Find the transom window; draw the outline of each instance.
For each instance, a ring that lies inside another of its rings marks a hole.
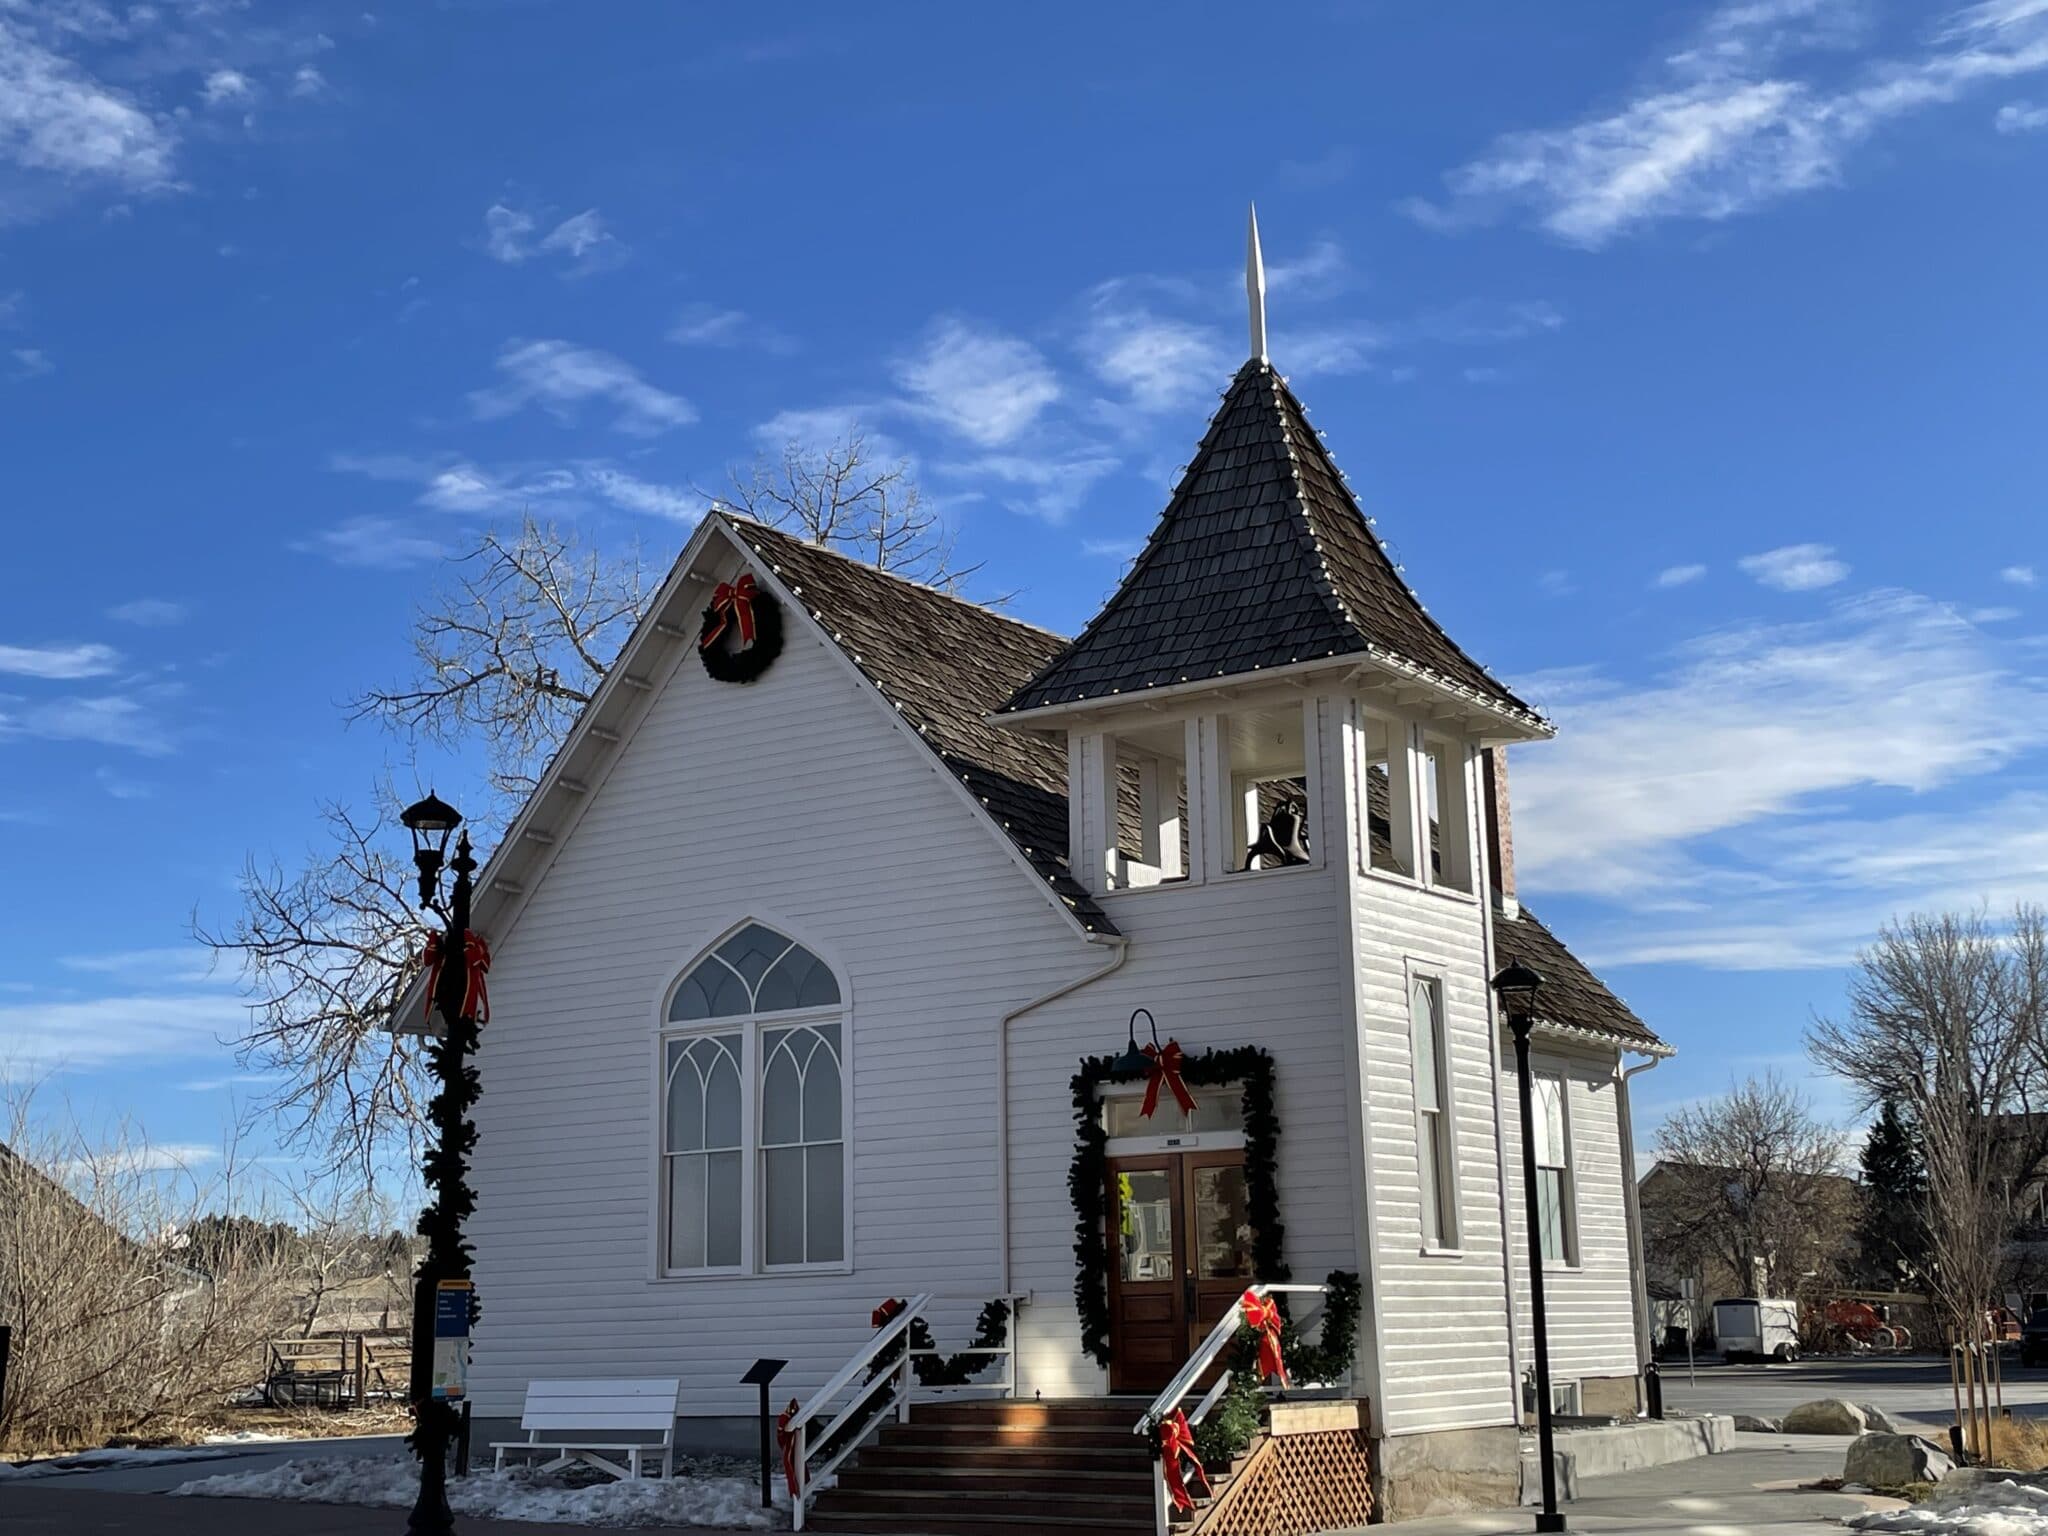
[[[848,1250],[844,1026],[840,982],[821,958],[772,929],[750,922],[690,968],[671,994],[662,1039],[662,1270],[673,1275],[844,1264]]]

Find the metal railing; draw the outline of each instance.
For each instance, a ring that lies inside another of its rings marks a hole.
[[[1150,1438],[1159,1424],[1172,1414],[1231,1343],[1243,1321],[1242,1297],[1233,1301],[1202,1344],[1151,1403],[1134,1427],[1133,1433]],[[1153,1501],[1156,1536],[1169,1536],[1172,1512],[1164,1461],[1156,1456],[1153,1462]],[[1230,1382],[1229,1372],[1223,1372],[1187,1416],[1190,1429],[1199,1426],[1227,1390]],[[1246,1293],[1261,1297],[1277,1294],[1312,1294],[1326,1298],[1329,1286],[1319,1284],[1253,1284]],[[1321,1308],[1301,1320],[1300,1327],[1315,1319]]]
[[[998,1380],[963,1384],[958,1387],[920,1388],[915,1379],[915,1359],[943,1355],[937,1348],[912,1349],[909,1338],[914,1323],[926,1317],[936,1297],[926,1292],[912,1298],[851,1357],[791,1418],[784,1432],[794,1437],[792,1465],[795,1475],[792,1497],[794,1529],[801,1531],[817,1486],[892,1416],[908,1423],[913,1400],[933,1401],[960,1392],[995,1391],[1006,1398],[1015,1394],[1017,1317],[1021,1296],[1000,1297],[1010,1311],[1003,1345],[968,1348],[957,1353],[1001,1358],[1003,1369]],[[865,1377],[900,1339],[905,1346],[890,1368]],[[809,1465],[813,1445],[827,1452],[818,1467]]]

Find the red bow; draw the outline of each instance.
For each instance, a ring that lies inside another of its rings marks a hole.
[[[1192,1461],[1195,1474],[1206,1496],[1212,1489],[1195,1447],[1194,1435],[1183,1410],[1175,1409],[1170,1416],[1160,1423],[1158,1432],[1163,1474],[1173,1507],[1185,1511],[1194,1509],[1194,1501],[1183,1480],[1181,1460],[1184,1455]]]
[[[756,629],[753,604],[756,592],[756,581],[752,574],[742,576],[737,582],[719,584],[714,591],[710,607],[715,624],[708,622],[700,638],[700,649],[707,649],[723,635],[729,622],[737,620],[742,648],[753,645]]]
[[[490,966],[490,957],[486,941],[474,931],[466,933],[464,941],[465,985],[460,1015],[481,1024],[489,1020],[489,1005],[485,978]],[[437,995],[443,958],[443,940],[439,933],[431,933],[425,941],[423,963],[427,971],[424,1017],[431,1023]]]
[[[889,1298],[871,1312],[871,1327],[878,1330],[884,1327],[905,1309],[905,1302],[896,1298]]]
[[[1282,1319],[1277,1305],[1268,1297],[1262,1297],[1248,1289],[1239,1301],[1244,1323],[1259,1335],[1258,1371],[1262,1379],[1277,1377],[1284,1388],[1289,1384],[1281,1344]]]
[[[789,1428],[790,1422],[799,1410],[798,1402],[792,1397],[788,1406],[778,1417],[776,1423],[777,1442],[789,1491],[793,1499],[797,1496],[798,1482],[796,1455],[797,1436]]]
[[[1197,1103],[1182,1080],[1181,1071],[1184,1054],[1177,1041],[1169,1039],[1163,1049],[1154,1043],[1143,1046],[1143,1053],[1152,1063],[1140,1115],[1149,1119],[1155,1112],[1162,1083],[1170,1090],[1183,1113],[1193,1113]]]

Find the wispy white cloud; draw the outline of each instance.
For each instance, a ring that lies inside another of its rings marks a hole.
[[[72,680],[106,675],[116,670],[121,660],[119,653],[104,644],[85,643],[35,646],[0,645],[0,673],[49,680]]]
[[[1038,350],[1024,340],[966,319],[947,317],[934,322],[915,349],[896,361],[894,377],[907,396],[906,407],[915,415],[982,446],[995,447],[1015,441],[1062,394],[1057,378]]]
[[[299,552],[315,554],[341,566],[370,569],[398,569],[441,557],[445,551],[443,541],[417,533],[418,520],[361,514],[290,545]]]
[[[1702,578],[1707,572],[1707,566],[1699,563],[1673,565],[1658,572],[1652,583],[1657,589],[1669,589],[1691,584]]]
[[[668,339],[679,345],[724,348],[742,348],[774,354],[786,354],[798,350],[796,341],[773,327],[755,320],[744,311],[705,302],[697,302],[685,306],[668,333]]]
[[[1083,539],[1082,544],[1083,552],[1092,557],[1116,559],[1121,562],[1134,559],[1144,546],[1144,541],[1140,539]]]
[[[615,468],[599,465],[583,467],[582,474],[596,492],[613,505],[623,510],[665,518],[693,526],[709,507],[708,499],[695,491],[646,480]]]
[[[53,372],[56,366],[42,349],[25,347],[11,349],[10,354],[13,364],[10,376],[18,381],[39,377]]]
[[[1001,487],[996,499],[1009,508],[1054,524],[1065,522],[1085,499],[1094,483],[1120,466],[1118,458],[1098,453],[1054,457],[1037,454],[991,454],[964,461],[942,462],[933,467],[939,474],[993,480]]]
[[[553,255],[566,258],[565,276],[578,277],[618,266],[629,256],[629,249],[608,230],[597,208],[588,209],[558,222],[536,240],[541,221],[535,213],[499,201],[485,211],[484,248],[493,259],[509,265],[518,265],[538,256]]]
[[[850,403],[779,411],[754,427],[751,434],[761,448],[777,450],[791,444],[812,444],[834,442],[866,429],[866,424],[877,412],[877,407]],[[869,439],[871,448],[879,441],[870,432]]]
[[[34,36],[21,23],[24,18],[17,14],[0,18],[0,157],[26,170],[65,179],[100,181],[131,191],[161,190],[173,181],[178,135],[169,119],[153,115],[124,92],[100,81],[78,64]]]
[[[603,502],[623,510],[694,523],[707,505],[705,497],[688,488],[651,481],[604,460],[575,460],[557,464],[484,465],[468,459],[434,460],[403,455],[338,453],[330,456],[329,467],[339,472],[358,474],[376,480],[409,485],[417,489],[416,504],[436,511],[484,516],[544,509],[570,513]]]
[[[1510,133],[1446,178],[1448,194],[1442,201],[1410,200],[1406,211],[1428,226],[1453,229],[1526,210],[1544,230],[1569,243],[1594,249],[1659,218],[1726,219],[1795,193],[1835,183],[1851,153],[1892,122],[1996,84],[2048,70],[2048,10],[2030,0],[1997,0],[1952,12],[1913,52],[1836,69],[1842,50],[1864,38],[1862,7],[1837,0],[1738,0],[1717,9],[1691,38],[1651,72],[1649,85],[1618,107],[1561,127]]]
[[[105,695],[67,697],[37,701],[15,707],[0,699],[0,743],[14,736],[56,741],[83,742],[131,750],[146,756],[163,756],[174,750],[174,733],[160,712],[161,692],[146,689]]]
[[[1122,393],[1127,404],[1145,413],[1182,409],[1212,398],[1234,370],[1235,362],[1215,327],[1158,313],[1140,296],[1138,284],[1128,279],[1099,285],[1090,296],[1088,317],[1080,338],[1080,348],[1099,380]]]
[[[94,780],[107,795],[115,800],[134,801],[153,798],[155,793],[154,785],[122,775],[110,768],[104,766],[95,770]]]
[[[1849,574],[1849,566],[1835,557],[1832,547],[1815,543],[1805,543],[1778,548],[1741,558],[1738,562],[1740,568],[1763,585],[1782,591],[1803,591],[1819,589],[1838,583]]]
[[[2036,585],[2037,577],[2035,569],[2029,565],[2014,564],[2004,567],[1999,574],[2002,581],[2015,586],[2030,587]]]
[[[1823,618],[1791,625],[1748,624],[1710,633],[1678,649],[1661,675],[1642,686],[1624,686],[1590,670],[1526,679],[1522,685],[1560,724],[1558,741],[1514,754],[1513,768],[1518,874],[1533,891],[1558,890],[1629,899],[1632,917],[1648,924],[1653,906],[1678,907],[1708,890],[1737,903],[1780,878],[1755,839],[1795,811],[1827,815],[1823,799],[1869,788],[1919,793],[1997,770],[2048,740],[2048,694],[2010,665],[1983,632],[1946,606],[1908,592],[1839,600]]]
[[[1999,133],[2011,135],[2048,129],[2048,107],[2028,102],[2015,102],[2001,106],[1994,118],[1994,125]]]
[[[206,78],[201,89],[202,100],[208,107],[247,102],[254,94],[249,78],[238,70],[227,68],[213,70]]]
[[[311,65],[302,65],[294,73],[290,90],[294,97],[304,99],[318,98],[327,94],[329,86],[324,74],[317,68]]]
[[[181,1172],[221,1161],[222,1151],[218,1146],[185,1142],[162,1142],[118,1147],[69,1159],[57,1165],[61,1175],[72,1180],[86,1180],[142,1173]]]
[[[1274,260],[1266,264],[1265,273],[1269,297],[1282,298],[1304,303],[1329,298],[1350,288],[1357,279],[1342,245],[1332,238],[1317,239],[1302,255]],[[1233,277],[1233,293],[1241,292],[1242,277]]]
[[[183,604],[160,598],[143,598],[117,605],[106,610],[107,617],[115,621],[141,627],[168,627],[183,623],[188,616],[188,610]]]
[[[697,420],[697,411],[687,400],[647,382],[636,368],[611,353],[554,339],[514,340],[503,346],[496,363],[504,381],[470,395],[473,413],[482,420],[500,418],[537,405],[565,424],[573,422],[581,405],[594,402],[613,408],[613,428],[635,436],[655,436]]]

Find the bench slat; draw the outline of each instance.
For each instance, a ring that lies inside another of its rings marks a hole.
[[[534,1380],[528,1385],[528,1398],[538,1395],[565,1396],[598,1396],[623,1398],[676,1397],[680,1390],[680,1378],[647,1378],[643,1379],[588,1379]]]
[[[658,1415],[650,1417],[644,1413],[604,1413],[554,1414],[538,1416],[529,1415],[521,1423],[522,1429],[543,1435],[595,1431],[639,1431],[658,1434],[671,1429],[675,1418],[673,1412],[663,1409]]]

